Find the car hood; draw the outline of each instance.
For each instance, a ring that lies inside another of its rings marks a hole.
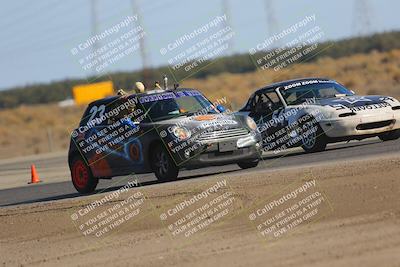
[[[393,107],[397,107],[400,106],[399,101],[394,98],[386,96],[378,96],[374,95],[368,96],[362,96],[356,95],[354,96],[348,96],[338,97],[319,99],[315,100],[315,102],[302,106],[306,111],[310,112],[314,110],[320,110],[323,116],[327,118],[334,118],[344,113],[354,113],[361,116],[372,114],[376,114],[376,112],[392,112]]]
[[[393,98],[385,96],[346,96],[342,97],[338,97],[322,99],[318,99],[316,103],[317,105],[326,106],[348,108],[350,109],[359,107],[372,105],[383,104],[382,107],[387,106],[391,106],[398,102]]]

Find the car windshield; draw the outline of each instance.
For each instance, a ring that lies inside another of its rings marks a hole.
[[[210,113],[214,114],[219,112],[208,99],[203,96],[200,92],[196,91],[178,91],[174,92],[167,92],[155,95],[150,95],[139,98],[144,108],[148,118],[152,121],[158,121],[172,118],[182,116],[187,116],[192,115],[198,113]]]
[[[288,105],[294,105],[304,103],[307,99],[311,99],[313,98],[318,99],[327,98],[331,98],[339,96],[351,96],[355,94],[338,83],[332,82],[320,82],[313,84],[301,85],[288,89],[282,89],[281,93],[285,100]]]

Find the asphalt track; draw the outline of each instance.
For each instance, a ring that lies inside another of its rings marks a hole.
[[[329,145],[326,151],[322,152],[309,154],[304,153],[299,148],[286,153],[276,154],[271,153],[264,156],[262,161],[257,168],[246,170],[242,170],[235,165],[230,165],[204,168],[196,170],[181,171],[177,181],[170,181],[167,183],[176,183],[183,182],[188,179],[206,179],[221,174],[232,175],[256,172],[266,172],[278,169],[287,168],[295,168],[301,166],[312,166],[337,161],[345,161],[351,159],[361,159],[371,157],[379,157],[388,154],[400,154],[400,140],[395,141],[383,142],[377,139],[371,139],[360,142],[356,141],[348,143],[333,144]],[[60,182],[46,183],[0,190],[0,206],[6,206],[65,199],[71,198],[82,197],[82,195],[78,194],[69,180],[68,174],[65,173],[64,181]],[[117,177],[111,180],[100,180],[96,193],[112,191],[117,189],[124,185],[129,181],[137,179],[141,186],[162,186],[151,173],[137,177],[133,175],[121,177]],[[65,155],[60,155],[51,158],[36,160],[36,164],[43,168],[66,169],[66,159]],[[1,172],[12,172],[26,166],[25,162],[11,162],[1,165]]]

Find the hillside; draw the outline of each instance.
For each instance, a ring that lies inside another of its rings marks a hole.
[[[0,91],[0,109],[5,108],[17,107],[22,104],[36,104],[53,103],[71,97],[71,89],[75,84],[87,83],[87,79],[67,79],[65,80],[42,84],[36,84],[13,88],[4,91]],[[374,51],[383,52],[387,52],[396,49],[400,49],[400,31],[389,32],[376,34],[370,36],[350,38],[348,39],[324,42],[319,44],[319,47],[329,47],[329,49],[324,50],[308,59],[311,62],[315,62],[324,57],[329,57],[334,59],[351,56],[359,53],[364,54]],[[202,79],[226,72],[229,73],[248,73],[256,71],[256,67],[247,53],[242,54],[237,54],[220,58],[210,64],[212,61],[206,61],[207,68],[201,68],[193,74],[192,78]],[[112,79],[116,88],[131,88],[135,81],[142,80],[142,74],[139,70],[138,71],[124,72],[110,73],[103,77],[87,77],[91,81],[100,81],[103,79]],[[153,69],[149,69],[149,79],[147,82],[152,83],[160,78],[162,74],[171,73],[166,65]],[[187,73],[182,70],[175,72],[176,77],[186,77]],[[282,53],[289,50],[285,49]]]
[[[239,74],[223,73],[201,79],[190,79],[183,82],[180,86],[198,88],[213,100],[225,96],[229,102],[228,106],[233,109],[240,107],[254,90],[272,82],[295,78],[313,76],[329,77],[337,80],[360,94],[381,94],[394,96],[400,99],[400,49],[385,52],[371,52],[367,54],[357,54],[352,56],[335,59],[328,57],[319,58],[315,62],[298,64],[294,65],[287,69],[277,72],[269,70]],[[0,111],[0,158],[39,153],[49,152],[51,147],[53,151],[67,148],[69,143],[69,133],[76,126],[83,111],[84,107],[77,107],[61,108],[54,104],[33,106],[24,106]],[[48,143],[49,137],[53,142]]]

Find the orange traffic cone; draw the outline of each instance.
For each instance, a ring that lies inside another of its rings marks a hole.
[[[41,182],[36,170],[36,168],[34,164],[32,164],[31,167],[31,182],[27,183],[30,184],[32,184]]]

